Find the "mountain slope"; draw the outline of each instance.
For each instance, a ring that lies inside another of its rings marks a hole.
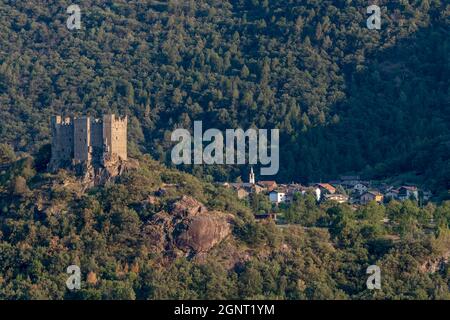
[[[448,135],[448,63],[449,5],[442,1],[379,1],[382,9],[382,30],[367,30],[366,1],[229,1],[85,1],[82,6],[82,30],[69,31],[66,27],[68,1],[50,1],[45,6],[39,1],[18,2],[5,0],[0,11],[0,139],[20,151],[35,152],[49,140],[49,117],[53,114],[87,114],[100,115],[108,111],[130,115],[130,152],[137,154],[142,151],[151,153],[154,158],[170,164],[170,132],[177,127],[192,129],[193,120],[203,120],[204,126],[222,129],[241,127],[279,128],[281,132],[281,170],[276,178],[281,181],[299,180],[304,182],[335,177],[346,172],[363,172],[370,178],[407,174],[420,175],[412,179],[407,176],[402,180],[414,180],[438,191],[444,188],[448,170],[446,143]],[[247,172],[245,167],[209,167],[184,168],[199,176],[210,175],[217,180],[230,180]],[[441,156],[431,157],[437,144],[442,146]]]

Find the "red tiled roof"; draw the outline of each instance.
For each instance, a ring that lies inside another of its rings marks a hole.
[[[276,181],[258,181],[257,184],[263,185],[270,186],[276,185]]]
[[[327,183],[319,183],[318,186],[323,188],[333,193],[333,191],[334,193],[336,189],[331,185]]]
[[[399,189],[403,188],[408,190],[415,191],[417,190],[417,187],[415,186],[403,186]]]

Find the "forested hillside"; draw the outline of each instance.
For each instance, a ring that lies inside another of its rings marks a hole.
[[[111,111],[131,116],[130,133],[131,153],[148,152],[156,159],[168,163],[170,155],[170,132],[177,127],[191,128],[194,120],[204,120],[204,127],[227,128],[248,127],[281,128],[281,167],[277,180],[304,182],[335,177],[346,172],[361,172],[368,178],[384,178],[400,175],[407,181],[425,184],[438,192],[447,189],[450,175],[449,146],[449,5],[444,1],[378,1],[382,9],[382,30],[367,30],[366,25],[368,1],[283,1],[261,0],[132,1],[118,0],[82,1],[82,30],[69,31],[66,27],[68,1],[23,1],[3,0],[0,9],[0,140],[10,144],[18,151],[35,152],[49,141],[49,117],[53,114],[100,114]],[[196,168],[193,172],[199,176],[206,173],[218,180],[233,179],[248,168]]]
[[[8,162],[10,166],[0,172],[0,299],[445,299],[449,300],[450,266],[450,201],[437,207],[432,204],[419,208],[413,201],[391,202],[385,207],[374,203],[354,209],[347,205],[328,203],[317,205],[313,195],[297,197],[285,217],[294,224],[279,227],[272,222],[256,222],[249,208],[229,190],[205,183],[186,173],[168,169],[147,156],[139,158],[140,168],[125,173],[114,182],[84,191],[79,179],[63,169],[57,174],[39,172],[39,160],[23,158],[14,161],[14,154],[5,148],[0,148],[1,163]],[[67,267],[72,265],[80,266],[82,284],[80,290],[67,290],[66,283],[68,278]],[[381,290],[368,290],[366,269],[372,264],[381,268]],[[212,236],[209,232],[224,226],[225,234]],[[217,223],[208,228],[200,221]],[[198,237],[184,237],[192,230]],[[224,213],[232,228],[227,230]],[[392,223],[384,224],[383,218],[389,218]]]

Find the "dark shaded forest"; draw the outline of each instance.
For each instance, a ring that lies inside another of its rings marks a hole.
[[[157,160],[170,164],[170,132],[177,127],[191,128],[194,120],[203,120],[204,126],[222,129],[242,127],[277,128],[281,130],[281,168],[276,180],[307,182],[332,178],[345,173],[359,173],[368,179],[382,179],[396,177],[403,182],[418,183],[446,197],[450,175],[449,158],[449,6],[443,1],[378,1],[382,9],[382,30],[369,30],[366,26],[366,1],[271,1],[267,0],[189,1],[84,1],[82,7],[82,29],[69,31],[66,27],[68,1],[5,1],[0,8],[0,139],[18,151],[35,153],[49,141],[49,116],[55,114],[101,114],[109,111],[131,116],[130,133],[131,151],[149,153]],[[198,177],[209,176],[216,180],[231,180],[247,172],[248,167],[185,167]]]

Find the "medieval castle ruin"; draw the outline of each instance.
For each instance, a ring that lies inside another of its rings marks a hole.
[[[110,162],[127,161],[127,117],[117,117],[114,114],[110,115],[104,115],[102,119],[95,119],[89,116],[75,117],[67,117],[63,119],[61,116],[53,116],[51,121],[52,139],[51,143],[52,149],[49,169],[54,170],[67,167],[81,165],[88,168],[90,167],[97,168],[105,167]]]

